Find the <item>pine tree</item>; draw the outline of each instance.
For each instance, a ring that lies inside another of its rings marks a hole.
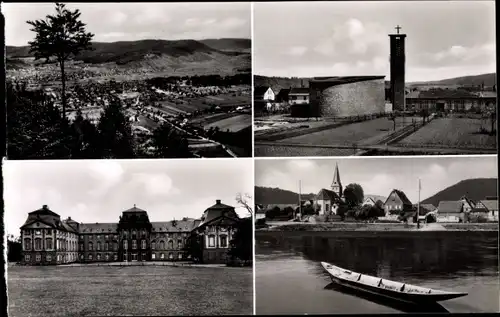
[[[81,14],[79,10],[71,11],[67,9],[64,4],[56,3],[56,15],[47,15],[46,20],[26,21],[33,28],[30,30],[36,33],[35,39],[29,43],[30,47],[30,53],[34,53],[35,59],[43,59],[50,60],[51,57],[55,57],[59,65],[61,73],[62,91],[62,113],[64,118],[66,114],[66,92],[65,63],[70,57],[78,54],[82,51],[90,48],[92,39],[94,34],[86,32],[84,23],[79,20]]]

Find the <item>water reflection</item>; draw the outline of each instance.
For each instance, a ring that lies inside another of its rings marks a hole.
[[[340,292],[360,298],[377,304],[386,306],[403,312],[412,313],[450,313],[447,309],[438,303],[431,303],[413,304],[400,302],[384,298],[384,297],[373,294],[363,292],[352,289],[333,282],[324,287],[326,290],[330,290]]]
[[[274,235],[257,231],[256,236],[257,244],[256,254],[261,255],[268,253],[276,254],[276,250],[284,250],[283,256],[290,252],[303,255],[304,258],[318,263],[324,261],[365,274],[376,275],[384,278],[405,277],[411,279],[434,279],[458,277],[466,275],[498,275],[498,232],[441,232],[437,234],[428,232],[415,234],[407,233],[398,236],[376,235],[362,237],[336,236],[336,233],[295,233]]]

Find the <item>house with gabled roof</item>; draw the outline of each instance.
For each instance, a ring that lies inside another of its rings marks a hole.
[[[470,199],[466,196],[462,196],[460,199],[460,200],[463,204],[463,211],[466,213],[468,213],[472,211],[475,207],[475,202]]]
[[[441,201],[437,208],[437,216],[436,218],[437,222],[464,222],[463,202],[461,200],[457,201]]]
[[[385,218],[390,219],[397,219],[399,215],[409,213],[414,211],[413,205],[406,195],[403,191],[397,189],[393,189],[386,199],[384,203],[385,213]]]
[[[489,221],[498,221],[499,219],[498,200],[488,199],[484,200],[480,200],[476,206],[479,208],[484,208],[487,212],[487,217]]]

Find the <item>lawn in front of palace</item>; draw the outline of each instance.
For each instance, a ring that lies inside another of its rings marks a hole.
[[[7,273],[9,310],[9,316],[15,317],[38,316],[63,316],[148,315],[209,315],[232,314],[253,314],[252,268],[225,268],[150,266],[129,266],[125,267],[105,266],[60,267],[54,266],[10,266]]]

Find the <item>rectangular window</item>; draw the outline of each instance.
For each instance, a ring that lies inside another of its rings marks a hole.
[[[39,262],[41,261],[41,256],[42,255],[38,254],[36,256],[36,261]]]
[[[161,259],[164,259],[164,253],[161,253],[160,256]]]
[[[51,257],[51,255],[46,255],[46,261],[49,262],[52,260]]]
[[[117,261],[118,257],[115,253],[114,258],[114,260]]]
[[[26,251],[30,251],[31,249],[31,239],[27,238],[24,241],[24,248]]]
[[[109,262],[109,254],[106,254],[105,258],[107,262],[108,260]]]
[[[123,247],[126,251],[128,248],[128,242],[129,241],[125,240],[123,242]]]
[[[227,237],[225,236],[221,236],[220,239],[220,245],[222,248],[226,248],[227,246]]]
[[[208,247],[215,247],[215,236],[212,235],[208,237]]]
[[[35,233],[37,235],[41,235],[41,230],[36,230]]]
[[[93,258],[92,254],[89,254],[88,257],[89,260],[92,260]]]
[[[97,251],[100,251],[101,249],[101,243],[99,242],[97,242]]]
[[[92,251],[93,251],[93,245],[94,244],[90,243],[89,243],[88,247],[89,245],[89,250]]]
[[[42,240],[40,238],[36,238],[38,239],[35,239],[35,250],[41,250],[42,248]]]
[[[146,249],[146,240],[142,240],[141,243],[141,247],[143,250]]]
[[[52,239],[51,238],[47,238],[46,241],[46,248],[48,249],[52,249],[53,247],[52,243]]]
[[[155,253],[152,253],[152,260],[155,260],[155,255],[156,257]]]
[[[137,249],[137,241],[136,240],[132,240],[132,248],[133,250]]]
[[[30,255],[25,255],[25,261],[28,262],[30,261]]]
[[[99,254],[97,254],[97,260],[101,260],[101,255]]]

